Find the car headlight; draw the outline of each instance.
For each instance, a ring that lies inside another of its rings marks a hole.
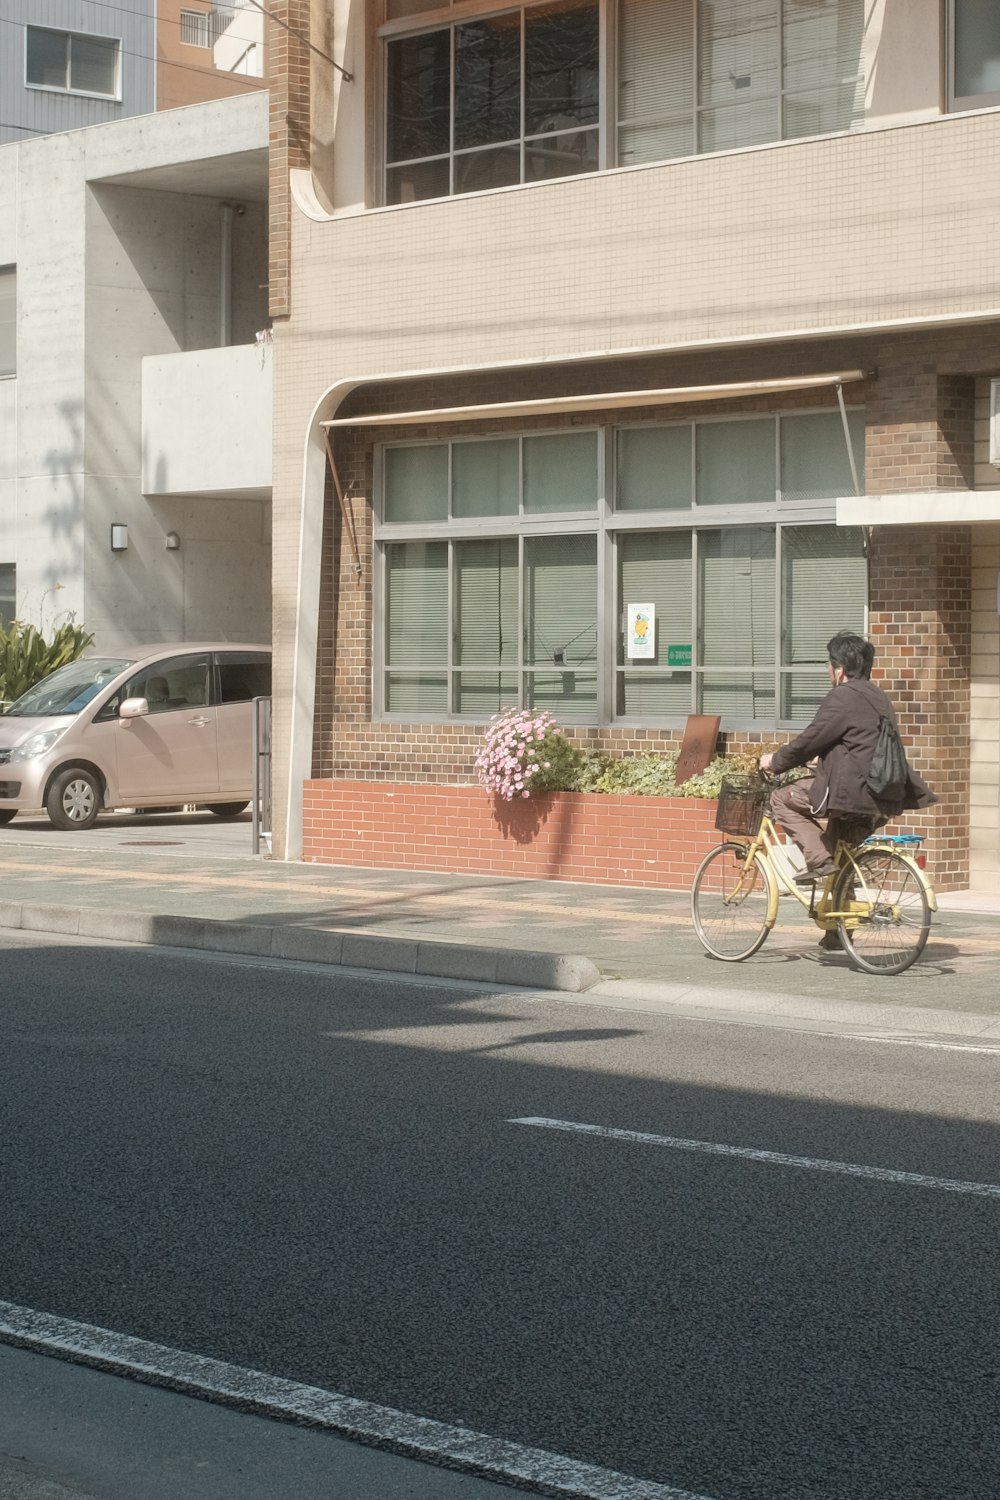
[[[35,758],[47,752],[64,732],[63,728],[41,731],[32,735],[20,745],[13,747],[10,752],[10,761],[15,762]]]

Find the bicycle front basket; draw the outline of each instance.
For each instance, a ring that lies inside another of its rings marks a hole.
[[[755,836],[759,828],[763,814],[766,797],[764,785],[756,777],[748,775],[741,777],[733,777],[723,780],[720,793],[715,821],[716,828],[727,833],[749,837]]]

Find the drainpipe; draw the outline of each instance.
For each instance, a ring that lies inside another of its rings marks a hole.
[[[232,320],[232,238],[233,204],[224,201],[220,207],[220,347],[228,347],[231,342]]]

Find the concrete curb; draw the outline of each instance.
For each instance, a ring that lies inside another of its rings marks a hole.
[[[377,935],[373,933],[263,924],[42,903],[0,901],[0,927],[129,943],[189,949],[514,986],[581,993],[600,983],[602,975],[592,961],[583,955],[502,949]]]

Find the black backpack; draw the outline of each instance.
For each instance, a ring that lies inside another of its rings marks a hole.
[[[868,788],[876,799],[888,802],[901,802],[905,798],[909,776],[909,770],[903,745],[896,726],[889,717],[881,715],[878,735],[868,775],[866,779]]]

